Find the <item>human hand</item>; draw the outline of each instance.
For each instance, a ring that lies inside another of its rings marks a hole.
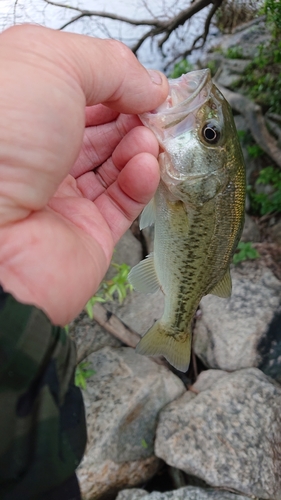
[[[155,72],[152,77],[161,80],[155,84],[149,74],[138,62],[130,50],[118,42],[91,38],[29,25],[8,29],[0,35],[0,171],[1,175],[0,194],[0,282],[5,290],[11,293],[21,302],[33,304],[44,310],[54,324],[66,324],[78,314],[88,300],[96,291],[109,265],[114,246],[153,195],[159,182],[158,145],[153,133],[141,126],[136,114],[155,108],[166,98],[168,91],[167,79]]]

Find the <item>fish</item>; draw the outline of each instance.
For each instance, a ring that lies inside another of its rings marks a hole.
[[[154,132],[159,143],[160,182],[154,197],[141,213],[140,230],[154,224],[154,251],[129,271],[128,279],[135,290],[146,293],[153,293],[160,289],[164,295],[164,311],[162,317],[150,328],[137,345],[136,352],[149,356],[162,355],[179,371],[186,372],[189,366],[191,351],[193,318],[203,296],[212,294],[225,298],[230,297],[232,286],[230,272],[230,265],[243,228],[245,200],[245,164],[230,106],[212,80],[209,68],[187,73],[176,79],[169,79],[169,94],[165,102],[156,109],[140,115],[142,123]]]

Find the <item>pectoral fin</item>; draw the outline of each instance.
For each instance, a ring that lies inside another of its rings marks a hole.
[[[232,283],[229,269],[228,269],[221,281],[219,281],[210,293],[219,297],[223,298],[227,298],[231,296],[232,288]]]
[[[151,293],[155,292],[160,288],[160,284],[155,270],[153,253],[151,253],[143,260],[133,267],[128,276],[128,280],[135,290],[145,293]]]
[[[187,333],[184,341],[181,341],[177,335],[173,335],[171,330],[162,325],[160,321],[157,321],[149,331],[145,334],[136,347],[136,352],[140,354],[151,356],[156,355],[163,355],[172,366],[183,372],[188,370],[190,360],[191,344],[191,328]]]
[[[154,224],[155,220],[154,198],[152,198],[150,202],[146,205],[141,214],[139,225],[140,229],[141,230],[145,228]]]

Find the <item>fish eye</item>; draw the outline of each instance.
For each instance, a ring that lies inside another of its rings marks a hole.
[[[217,125],[213,122],[209,122],[204,125],[204,126],[202,130],[202,134],[205,141],[210,144],[214,144],[218,143],[219,139],[220,139],[221,133]]]

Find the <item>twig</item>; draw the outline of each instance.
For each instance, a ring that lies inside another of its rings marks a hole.
[[[211,21],[215,13],[221,5],[223,1],[224,0],[219,0],[216,2],[214,2],[213,6],[210,11],[206,19],[204,28],[204,32],[195,39],[191,48],[191,50],[197,48],[197,49],[202,47],[206,41],[209,32]],[[197,42],[202,38],[202,42],[200,46],[196,46]]]
[[[99,303],[95,303],[93,307],[93,311],[94,319],[97,323],[114,336],[120,340],[127,346],[135,348],[141,337],[140,335],[131,329],[124,323],[114,314],[106,309]],[[151,360],[160,365],[162,365],[169,369],[170,369],[170,366],[164,358],[156,356],[150,358]]]
[[[78,7],[73,7],[73,6],[50,0],[44,0],[47,4],[68,9],[77,11],[84,16],[92,17],[91,16],[106,18],[115,20],[138,26],[141,25],[145,25],[150,26],[157,27],[161,28],[167,21],[163,22],[156,19],[148,19],[138,20],[121,16],[117,14],[102,11],[98,11],[82,9]]]
[[[191,47],[183,52],[182,51],[179,55],[178,53],[175,58],[169,61],[165,67],[164,66],[164,71],[167,71],[168,67],[172,64],[176,64],[174,63],[180,58],[186,58],[195,50],[197,50],[203,47],[206,41],[209,32],[211,21],[215,13],[221,5],[224,0],[217,0],[213,5],[205,21],[204,26],[204,30],[194,41]],[[200,41],[198,40],[202,40],[201,45],[196,44]]]
[[[95,303],[93,307],[93,313],[95,321],[98,323],[110,333],[127,345],[127,346],[135,348],[141,337],[140,335],[132,330],[126,325],[115,315],[109,311],[104,308],[100,303]]]
[[[166,28],[166,33],[159,42],[158,45],[160,48],[166,42],[170,35],[175,29],[184,24],[186,21],[209,5],[213,4],[213,0],[198,0],[193,3],[186,9],[183,10],[169,22]],[[222,1],[223,0],[219,0],[221,4]]]
[[[13,16],[14,14],[14,24],[16,24],[16,13],[18,2],[20,0],[15,0],[14,5]]]

